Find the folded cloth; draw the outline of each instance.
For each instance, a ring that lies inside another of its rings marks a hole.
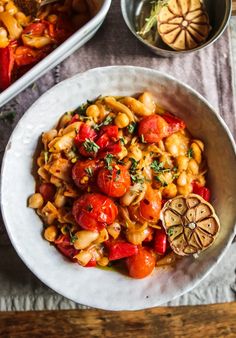
[[[183,57],[169,58],[162,58],[156,56],[142,46],[138,40],[131,34],[123,21],[118,0],[113,0],[111,9],[103,26],[92,40],[57,67],[45,75],[34,84],[19,95],[2,109],[2,115],[6,115],[12,112],[16,112],[13,124],[6,120],[0,124],[0,158],[1,158],[8,139],[14,126],[24,112],[39,96],[56,83],[77,73],[94,67],[112,65],[133,65],[153,68],[169,74],[178,78],[198,91],[211,103],[227,123],[232,133],[236,135],[236,122],[234,109],[231,49],[229,32],[228,29],[215,44],[197,53],[189,54]],[[31,310],[80,308],[81,306],[60,296],[45,286],[28,270],[17,256],[8,239],[2,222],[0,222],[0,310]],[[224,258],[207,278],[192,291],[165,305],[179,305],[202,304],[231,301],[236,299],[233,289],[236,289],[235,281],[236,257],[236,243],[234,243]]]

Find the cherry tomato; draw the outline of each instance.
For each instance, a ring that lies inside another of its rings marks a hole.
[[[158,191],[151,188],[151,186],[149,185],[146,192],[143,200],[141,200],[140,205],[140,215],[146,220],[152,223],[156,223],[159,219],[160,218],[161,204],[161,200]]]
[[[104,168],[100,169],[99,173],[98,174],[97,183],[102,192],[103,192],[109,196],[114,197],[120,197],[124,195],[130,186],[131,182],[130,177],[130,175],[126,167],[125,167],[121,165],[113,165],[111,170]]]
[[[194,181],[192,184],[193,189],[193,193],[196,194],[200,196],[208,202],[210,201],[210,191],[209,189],[205,187],[200,185],[198,182]]]
[[[168,136],[168,124],[165,120],[165,119],[160,116],[156,114],[155,114],[142,118],[139,124],[138,131],[139,136],[143,137],[143,141],[149,143],[153,143],[158,142],[164,138]]]
[[[141,279],[151,274],[155,266],[156,261],[155,257],[153,253],[150,249],[142,247],[139,247],[138,252],[138,253],[126,259],[129,275],[133,278]]]
[[[106,147],[110,145],[112,142],[117,140],[118,136],[118,127],[114,125],[108,125],[110,126],[105,126],[101,128],[100,134],[96,142],[97,144],[101,149]]]
[[[53,184],[49,183],[42,183],[39,187],[39,191],[42,196],[43,196],[44,202],[51,201],[53,201],[55,193],[56,193],[56,188]]]
[[[72,261],[76,262],[76,258],[75,260],[74,257],[79,251],[75,249],[72,243],[71,243],[68,235],[61,235],[55,242],[56,247],[61,253]]]
[[[106,224],[112,224],[114,221],[118,213],[118,209],[114,203],[111,199],[103,195],[96,193],[87,193],[82,196],[74,202],[73,206],[72,213],[77,223],[83,228],[87,230],[96,231],[100,230],[106,226]]]
[[[80,189],[85,190],[94,180],[94,178],[99,167],[99,165],[98,161],[93,160],[89,160],[81,161],[83,160],[78,160],[72,169],[72,177],[75,183]]]
[[[168,129],[169,135],[174,133],[180,130],[185,128],[186,126],[184,121],[177,117],[171,114],[172,113],[165,112],[162,116],[164,119],[168,124],[169,125]]]
[[[82,123],[79,130],[77,136],[76,134],[75,141],[74,139],[76,145],[82,143],[88,139],[93,141],[96,137],[97,135],[94,129],[91,128],[88,124],[84,123]]]
[[[109,255],[108,257],[110,261],[116,260],[129,257],[133,255],[138,253],[138,249],[136,245],[126,242],[118,241],[114,241],[108,245],[109,251]]]
[[[160,255],[164,255],[166,251],[167,247],[167,238],[166,234],[164,230],[157,230],[155,234],[154,241],[154,252]]]
[[[108,154],[116,155],[117,154],[121,152],[121,150],[122,150],[120,141],[119,141],[115,143],[113,143],[104,148],[100,151],[98,153],[98,158],[103,158]]]

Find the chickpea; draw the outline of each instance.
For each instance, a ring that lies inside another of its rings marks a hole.
[[[128,126],[129,124],[129,120],[128,116],[124,113],[118,113],[115,119],[115,123],[118,127],[119,128],[124,128]]]
[[[185,171],[183,171],[180,175],[177,180],[177,185],[182,187],[186,185],[187,183],[187,176]]]
[[[178,186],[178,193],[181,195],[187,196],[188,195],[192,192],[192,186],[191,184],[187,184],[184,186]]]
[[[107,257],[103,257],[97,261],[98,265],[105,267],[106,266],[109,264],[109,259]]]
[[[48,227],[47,227],[44,232],[44,237],[47,241],[52,242],[54,242],[57,236],[57,227],[53,225],[52,225]]]
[[[56,194],[55,201],[55,206],[58,208],[60,208],[64,206],[66,202],[66,197],[64,195],[60,194]]]
[[[43,205],[44,201],[42,195],[40,193],[36,193],[32,195],[29,199],[29,207],[35,209],[41,208]]]
[[[176,160],[176,164],[178,168],[179,171],[182,171],[187,170],[188,166],[189,158],[187,156],[181,155],[177,157]]]
[[[164,198],[174,198],[177,194],[178,190],[177,192],[177,188],[175,184],[173,183],[168,184],[164,189],[163,188],[162,194]]]
[[[81,266],[84,266],[88,264],[88,263],[92,258],[92,254],[90,252],[81,250],[78,254],[74,256],[75,260],[76,258],[78,262]]]
[[[98,107],[96,106],[98,105],[91,105],[87,108],[86,113],[86,114],[88,117],[92,117],[93,119],[97,119],[99,117],[100,113],[100,111]]]
[[[192,173],[193,175],[197,175],[199,172],[199,167],[196,161],[197,160],[191,159],[190,160],[188,166],[188,172]]]

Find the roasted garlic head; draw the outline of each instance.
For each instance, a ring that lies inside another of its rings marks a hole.
[[[209,34],[211,28],[209,22],[209,18],[207,12],[204,7],[201,0],[169,0],[165,6],[163,6],[159,13],[158,18],[158,31],[163,41],[173,49],[176,50],[189,50],[194,48],[205,42]]]
[[[197,253],[206,249],[213,243],[219,231],[220,227],[219,220],[211,204],[207,202],[197,194],[191,194],[186,197],[180,195],[165,203],[162,213],[162,217],[163,225],[168,235],[169,242],[171,247],[175,253],[182,256]]]

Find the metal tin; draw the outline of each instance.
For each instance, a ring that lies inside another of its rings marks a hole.
[[[216,41],[222,34],[227,26],[231,15],[232,7],[232,0],[205,0],[203,1],[206,7],[207,11],[209,15],[210,23],[212,27],[211,32],[207,41],[203,44],[194,49],[183,51],[176,51],[172,49],[163,42],[161,38],[157,38],[155,45],[150,43],[142,38],[137,32],[139,31],[144,23],[146,17],[150,16],[150,10],[152,5],[150,0],[121,0],[121,6],[123,17],[128,27],[133,34],[138,39],[147,47],[153,52],[158,55],[165,57],[172,57],[179,56],[198,51],[210,45]]]
[[[100,9],[96,15],[87,23],[80,29],[69,38],[46,57],[25,74],[21,77],[8,88],[0,93],[0,107],[7,103],[11,99],[22,91],[45,73],[54,67],[61,62],[70,55],[76,50],[85,44],[96,32],[99,28],[103,22],[106,16],[111,4],[111,0],[97,0],[97,3],[100,4]]]

